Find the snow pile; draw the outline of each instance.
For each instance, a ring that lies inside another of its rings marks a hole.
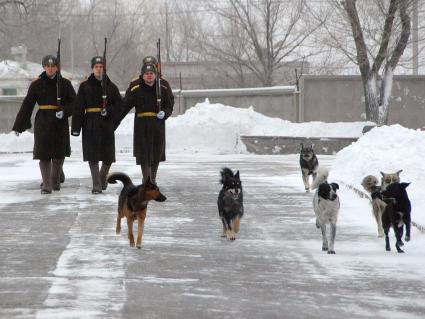
[[[361,181],[367,175],[374,175],[380,180],[381,176],[380,172],[389,173],[393,173],[399,170],[404,170],[400,175],[402,182],[411,182],[411,184],[407,189],[411,201],[415,204],[412,209],[412,218],[425,226],[425,212],[414,207],[425,207],[425,199],[423,195],[425,183],[425,163],[424,159],[425,149],[425,132],[405,128],[399,125],[392,125],[374,128],[363,136],[356,142],[338,152],[332,166],[329,180],[337,180],[354,186],[363,191]]]
[[[247,109],[237,108],[220,104],[210,104],[207,100],[187,110],[185,114],[169,118],[166,125],[167,143],[167,152],[178,153],[184,152],[214,154],[232,154],[245,152],[245,147],[240,140],[240,135],[271,136],[331,137],[361,137],[362,128],[370,122],[334,123],[315,122],[299,123],[294,123],[277,118],[268,117],[254,111],[252,107]],[[127,115],[116,131],[116,151],[120,153],[131,153],[133,148],[133,135],[134,113]],[[6,137],[0,137],[0,141],[3,145],[3,138],[8,139],[12,138],[15,142],[10,144],[6,150],[10,152],[32,151],[33,145],[32,140],[15,139],[6,135]],[[73,152],[81,152],[81,138],[71,137],[71,147]]]

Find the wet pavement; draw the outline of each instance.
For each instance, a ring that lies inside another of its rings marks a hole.
[[[383,242],[367,229],[342,221],[337,236],[335,257],[322,253],[320,232],[315,228],[312,207],[312,193],[304,193],[296,156],[171,156],[160,168],[158,184],[168,200],[164,203],[149,204],[142,250],[129,247],[125,219],[122,224],[122,235],[115,235],[116,207],[121,184],[111,185],[103,195],[90,195],[91,181],[88,177],[74,178],[67,170],[67,166],[74,170],[83,164],[71,159],[65,165],[67,179],[61,190],[50,195],[39,195],[38,180],[10,182],[0,187],[0,195],[13,198],[0,205],[0,318],[304,318],[425,318],[425,278],[419,278],[413,273],[406,274],[391,263],[397,254],[383,255]],[[219,189],[219,170],[224,166],[240,170],[244,190],[245,212],[237,240],[232,242],[220,237],[221,229],[216,202]],[[111,171],[125,171],[139,184],[140,174],[131,157],[120,154]],[[380,255],[370,249],[369,241],[375,241]],[[326,157],[321,164],[330,165],[333,157]]]

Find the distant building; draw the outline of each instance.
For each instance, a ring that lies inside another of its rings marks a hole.
[[[26,60],[27,48],[24,46],[11,47],[11,53],[14,60],[6,60],[0,61],[0,95],[6,96],[21,95],[25,95],[31,82],[43,72],[43,68],[41,65],[41,57],[39,63],[30,62]],[[70,80],[75,87],[79,83],[81,79],[72,78],[72,74],[61,69],[62,76]]]

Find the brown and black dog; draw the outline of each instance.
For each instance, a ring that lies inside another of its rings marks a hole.
[[[121,229],[121,219],[125,217],[127,218],[128,232],[128,236],[131,248],[135,246],[133,231],[133,223],[137,218],[138,224],[138,230],[136,246],[140,250],[142,243],[142,238],[148,203],[151,200],[162,202],[166,200],[166,197],[162,194],[157,186],[148,179],[144,184],[138,186],[134,185],[129,176],[124,173],[111,173],[107,178],[108,183],[115,184],[120,180],[123,184],[123,188],[119,196],[118,207],[118,213],[116,227],[116,233],[120,235]]]

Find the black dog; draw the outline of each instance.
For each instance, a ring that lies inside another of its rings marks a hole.
[[[300,143],[301,147],[300,156],[300,165],[302,173],[302,177],[306,192],[310,192],[309,175],[313,175],[313,181],[316,177],[317,173],[317,169],[319,165],[318,160],[313,149],[313,145],[307,146],[309,147],[304,147],[303,143]]]
[[[403,232],[403,224],[406,225],[406,233],[405,240],[410,242],[411,220],[411,204],[406,189],[410,183],[392,183],[384,190],[379,192],[375,192],[372,194],[372,198],[377,197],[383,200],[387,205],[382,216],[382,222],[385,235],[386,245],[386,251],[391,251],[388,233],[391,227],[393,228],[396,238],[396,248],[399,253],[405,252],[399,247],[404,245],[402,240]]]
[[[232,240],[236,240],[236,233],[238,233],[240,229],[240,220],[244,214],[243,201],[243,192],[239,172],[238,170],[235,175],[230,168],[223,168],[221,171],[221,183],[223,186],[219,193],[217,204],[218,204],[219,215],[223,225],[223,237],[227,236],[228,239]]]

